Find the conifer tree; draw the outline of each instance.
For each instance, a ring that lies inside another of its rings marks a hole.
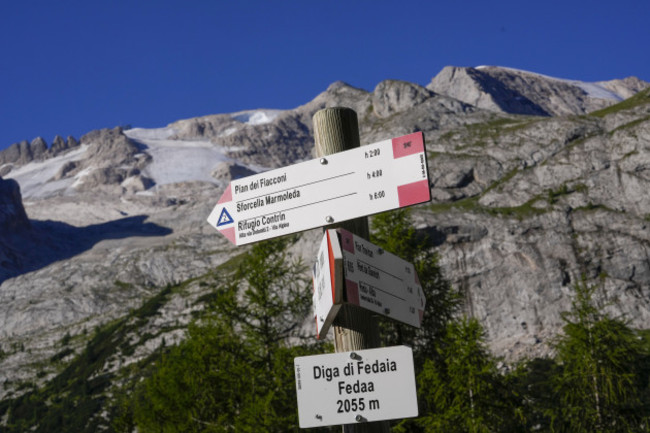
[[[416,328],[389,319],[381,320],[381,336],[386,346],[404,344],[413,347],[416,369],[420,369],[426,359],[434,359],[437,354],[435,347],[437,341],[445,334],[447,325],[457,312],[461,301],[459,294],[444,277],[438,263],[438,258],[431,241],[424,233],[418,233],[413,225],[410,208],[403,208],[377,215],[372,220],[371,241],[385,250],[405,260],[414,264],[426,299],[426,304],[421,328]]]
[[[587,285],[584,280],[575,286],[575,294],[571,310],[563,316],[564,323],[563,334],[555,341],[556,358],[561,367],[552,380],[560,403],[552,416],[552,430],[560,432],[629,432],[650,431],[648,407],[643,404],[640,394],[647,383],[643,383],[641,372],[647,367],[648,358],[644,351],[639,335],[622,320],[610,317],[594,298],[597,287]]]
[[[248,378],[254,374],[250,359],[249,347],[235,333],[233,329],[217,321],[190,326],[188,338],[162,357],[151,377],[147,378],[137,389],[134,404],[134,419],[139,431],[192,432],[217,431],[234,431],[239,417],[251,403]]]
[[[295,386],[292,366],[294,357],[313,353],[317,349],[308,344],[293,346],[288,343],[288,338],[299,336],[298,330],[309,309],[311,294],[301,263],[289,260],[286,253],[287,240],[275,240],[257,244],[246,254],[237,270],[226,282],[216,289],[215,299],[210,312],[190,326],[188,338],[170,350],[156,365],[151,375],[136,388],[133,406],[133,418],[139,432],[277,432],[298,431]]]
[[[512,370],[507,373],[504,378],[512,394],[518,396],[518,406],[517,410],[521,415],[521,419],[524,426],[523,431],[551,432],[550,423],[550,414],[557,410],[559,403],[553,391],[552,377],[556,372],[558,367],[554,359],[550,357],[540,357],[542,358],[524,359],[511,366]]]
[[[439,353],[435,361],[431,359],[427,360],[422,371],[418,377],[418,390],[421,402],[420,409],[422,416],[416,421],[427,432],[476,433],[516,431],[521,425],[520,415],[517,409],[518,402],[497,370],[494,358],[489,354],[484,339],[483,329],[476,319],[463,318],[448,323],[447,333],[436,349]]]
[[[299,331],[304,319],[310,314],[312,290],[310,286],[311,281],[305,277],[305,267],[301,261],[290,259],[286,251],[287,246],[296,238],[286,237],[255,244],[242,262],[229,283],[224,285],[219,294],[219,301],[215,305],[216,313],[236,326],[249,341],[256,343],[260,356],[267,368],[271,368],[273,362],[270,357],[271,351],[283,343],[290,337],[301,337]]]

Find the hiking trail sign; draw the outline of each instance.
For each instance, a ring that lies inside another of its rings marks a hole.
[[[423,134],[418,132],[404,136],[386,140],[278,169],[231,181],[208,218],[208,222],[236,245],[242,245],[344,221],[394,209],[429,201],[430,193]]]
[[[317,335],[318,339],[324,337],[344,301],[418,328],[421,326],[426,301],[414,265],[356,235],[344,229],[328,229],[324,234],[313,271],[314,293],[313,300]]]
[[[386,420],[418,416],[418,409],[412,351],[408,346],[394,346],[390,347],[301,357],[294,358],[294,369],[297,393],[299,421],[300,428],[305,428]]]
[[[339,228],[341,246],[343,259],[345,298],[348,302],[418,328],[420,328],[426,301],[414,265],[358,236]]]

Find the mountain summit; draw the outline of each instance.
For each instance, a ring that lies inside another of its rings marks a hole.
[[[433,91],[484,109],[516,114],[546,116],[579,115],[604,108],[632,96],[642,90],[648,88],[649,84],[635,77],[629,77],[622,80],[614,80],[591,83],[574,80],[559,79],[521,70],[493,66],[465,67],[447,66],[426,87]]]

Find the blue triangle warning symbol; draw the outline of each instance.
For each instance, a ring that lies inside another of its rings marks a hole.
[[[226,224],[234,223],[234,221],[228,212],[225,207],[224,207],[221,212],[220,216],[217,222],[217,226],[228,225]]]

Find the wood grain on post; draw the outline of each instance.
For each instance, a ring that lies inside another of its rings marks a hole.
[[[334,107],[320,110],[313,115],[313,122],[316,153],[318,157],[322,157],[354,148],[359,147],[360,143],[357,115],[355,111],[349,108],[341,107]],[[345,352],[380,347],[378,323],[370,311],[354,305],[344,304],[334,321],[333,328],[336,352]],[[325,228],[343,228],[365,239],[369,240],[369,228],[367,216],[343,222],[335,222]],[[377,422],[354,424],[344,426],[343,432],[358,433],[364,432],[383,433],[390,431],[388,422],[381,421]]]

